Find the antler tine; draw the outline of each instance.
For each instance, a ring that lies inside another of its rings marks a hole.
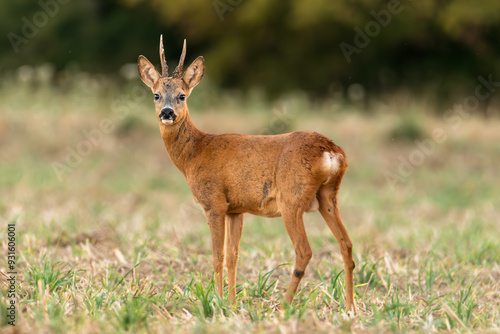
[[[160,52],[160,56],[162,71],[162,77],[168,77],[168,64],[167,66],[164,50],[163,41],[163,37],[164,36],[160,35],[160,47],[159,45]]]
[[[186,53],[186,39],[184,39],[183,47],[179,62],[178,66],[175,69],[173,73],[173,77],[176,78],[180,78],[180,77],[182,74],[184,61]]]

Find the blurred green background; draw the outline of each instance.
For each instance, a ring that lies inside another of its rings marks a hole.
[[[138,54],[143,54],[158,65],[158,43],[160,32],[165,35],[167,60],[176,65],[184,37],[188,42],[188,61],[203,54],[207,62],[207,76],[219,87],[246,89],[260,86],[268,98],[274,99],[291,91],[306,91],[312,99],[321,99],[335,96],[365,100],[368,105],[373,97],[407,89],[414,95],[441,106],[464,94],[468,95],[477,85],[477,76],[500,72],[500,2],[493,0],[471,2],[466,0],[376,1],[372,0],[256,1],[230,0],[199,1],[95,0],[55,0],[25,1],[3,1],[0,5],[0,29],[4,35],[0,56],[0,74],[5,75],[26,64],[37,66],[50,63],[56,74],[67,69],[118,76],[124,64],[136,62]],[[488,105],[482,105],[479,111],[485,112]],[[349,62],[344,54],[349,49]],[[350,90],[351,84],[361,84]]]
[[[450,1],[244,0],[176,1],[17,0],[0,2],[0,188],[0,253],[5,254],[8,222],[16,224],[18,258],[18,323],[24,333],[36,333],[232,333],[315,332],[499,332],[500,324],[500,123],[500,0]],[[159,68],[159,34],[164,36],[166,56],[172,70],[177,65],[184,37],[188,42],[186,66],[201,54],[206,58],[206,75],[189,98],[190,115],[198,128],[213,133],[275,134],[299,130],[316,131],[329,137],[346,152],[350,166],[342,182],[339,200],[343,221],[354,244],[357,320],[351,321],[344,318],[343,266],[337,242],[319,213],[305,215],[306,227],[314,254],[294,304],[281,319],[276,309],[290,279],[294,250],[281,220],[246,215],[240,254],[237,311],[217,297],[210,280],[212,273],[211,236],[202,211],[194,201],[183,175],[169,159],[159,133],[152,93],[138,78],[136,60],[141,53]],[[7,289],[0,289],[0,327],[6,325]],[[7,273],[6,256],[0,256],[0,272]]]

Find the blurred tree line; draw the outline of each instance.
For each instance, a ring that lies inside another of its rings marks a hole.
[[[12,71],[24,64],[38,65],[49,62],[59,71],[70,66],[82,71],[115,74],[124,64],[135,62],[139,54],[145,54],[154,64],[159,64],[158,45],[160,32],[164,34],[166,54],[171,68],[176,65],[183,39],[188,41],[187,63],[199,55],[204,55],[207,63],[207,75],[221,87],[246,89],[261,85],[271,98],[293,90],[302,90],[320,98],[327,97],[352,84],[360,84],[368,94],[388,93],[402,88],[441,99],[451,98],[457,94],[473,93],[478,76],[492,74],[495,81],[500,81],[500,0],[466,0],[386,0],[300,0],[278,1],[256,0],[166,1],[154,0],[20,0],[0,2],[0,28],[4,36],[1,50],[0,74]]]

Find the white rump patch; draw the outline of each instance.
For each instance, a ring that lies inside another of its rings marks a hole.
[[[324,152],[323,159],[323,163],[324,169],[330,173],[330,175],[336,173],[340,168],[340,160],[338,154],[330,152]]]

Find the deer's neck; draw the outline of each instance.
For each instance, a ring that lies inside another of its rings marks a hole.
[[[187,117],[181,122],[173,126],[170,126],[160,123],[160,129],[164,144],[170,157],[173,162],[182,173],[186,176],[186,169],[189,160],[196,155],[196,149],[201,140],[205,135],[205,133],[197,128],[192,122],[188,113]]]

